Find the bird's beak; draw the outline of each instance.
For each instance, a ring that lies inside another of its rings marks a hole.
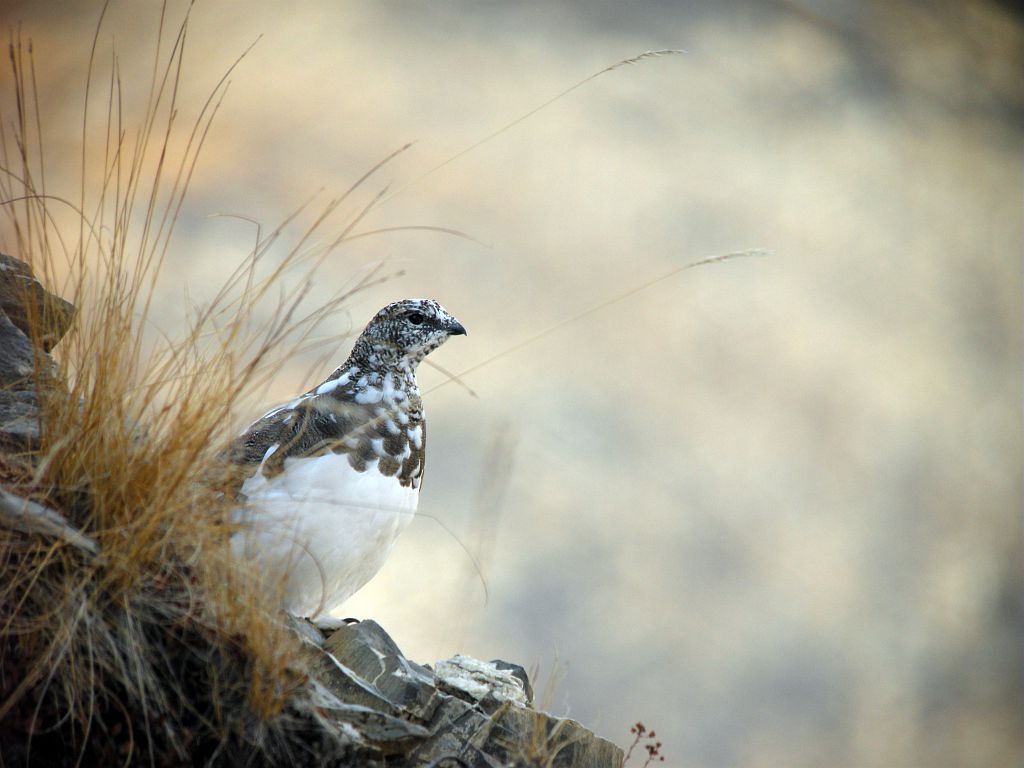
[[[453,319],[452,323],[447,328],[449,335],[467,335],[467,331],[461,323]]]

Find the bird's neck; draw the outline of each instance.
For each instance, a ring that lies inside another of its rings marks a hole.
[[[393,345],[381,342],[375,343],[361,337],[353,347],[348,363],[357,366],[364,371],[399,372],[415,385],[415,376],[416,368],[424,355],[416,356],[404,354]]]
[[[421,398],[415,374],[415,362],[402,358],[382,364],[379,357],[356,355],[354,351],[347,361],[336,370],[328,380],[344,377],[347,386],[356,397],[357,401],[374,402],[382,402],[388,407],[416,412],[420,411]]]

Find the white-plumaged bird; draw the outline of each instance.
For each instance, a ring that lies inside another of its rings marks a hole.
[[[380,571],[397,538],[415,515],[423,473],[426,441],[425,418],[415,373],[419,362],[453,335],[465,335],[465,327],[433,299],[408,299],[385,306],[374,316],[357,340],[348,359],[317,387],[264,415],[234,441],[228,455],[239,471],[244,506],[238,512],[243,525],[232,541],[235,557],[256,561],[272,582],[283,583],[284,609],[298,617],[308,618],[324,628],[338,625],[331,613]]]

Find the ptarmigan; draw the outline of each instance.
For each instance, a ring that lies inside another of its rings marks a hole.
[[[400,533],[415,515],[423,473],[426,436],[423,408],[415,373],[418,364],[451,336],[467,333],[461,323],[433,299],[408,299],[387,305],[375,315],[358,338],[348,359],[320,385],[260,418],[235,440],[228,455],[240,470],[245,507],[239,512],[244,526],[232,541],[235,557],[256,561],[272,580],[284,581],[284,608],[293,615],[308,618],[324,628],[338,624],[330,612],[368,582],[382,566]]]

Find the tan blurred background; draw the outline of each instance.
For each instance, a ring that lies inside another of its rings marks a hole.
[[[203,0],[191,12],[181,115],[189,121],[232,61],[262,34],[236,72],[201,157],[163,280],[159,318],[171,332],[180,324],[183,289],[200,302],[247,253],[255,236],[252,224],[209,214],[242,213],[270,228],[321,189],[314,207],[339,194],[374,163],[410,140],[417,143],[371,180],[350,211],[387,183],[400,192],[367,217],[365,228],[426,224],[460,229],[483,243],[419,231],[354,241],[320,269],[314,300],[349,283],[384,258],[404,275],[359,295],[332,334],[358,327],[385,302],[408,295],[438,297],[471,331],[433,356],[447,370],[462,372],[536,333],[699,257],[758,246],[773,254],[685,271],[497,359],[465,376],[478,398],[450,383],[427,395],[431,440],[421,511],[380,576],[348,605],[350,615],[377,618],[409,656],[425,662],[459,652],[541,666],[541,683],[557,671],[548,704],[624,745],[637,719],[657,730],[671,766],[979,766],[1024,766],[1024,627],[1021,510],[1021,287],[1024,18],[1009,2],[564,3],[234,2]],[[85,65],[101,2],[5,1],[2,17],[34,40],[51,190],[77,191]],[[115,0],[100,32],[101,72],[116,48],[128,103],[137,109],[148,87],[160,5]],[[423,179],[422,174],[587,76],[621,59],[663,47],[687,50],[607,73]],[[261,402],[239,403],[239,421],[320,379],[332,366],[311,353],[276,375]],[[490,595],[485,593],[460,542],[479,560]],[[3,120],[10,120],[10,75],[3,74]],[[427,390],[446,380],[429,368],[420,377]],[[186,5],[170,3],[167,24],[176,26]],[[344,217],[322,229],[322,243],[339,233]],[[336,364],[348,351],[337,343],[328,350]]]

